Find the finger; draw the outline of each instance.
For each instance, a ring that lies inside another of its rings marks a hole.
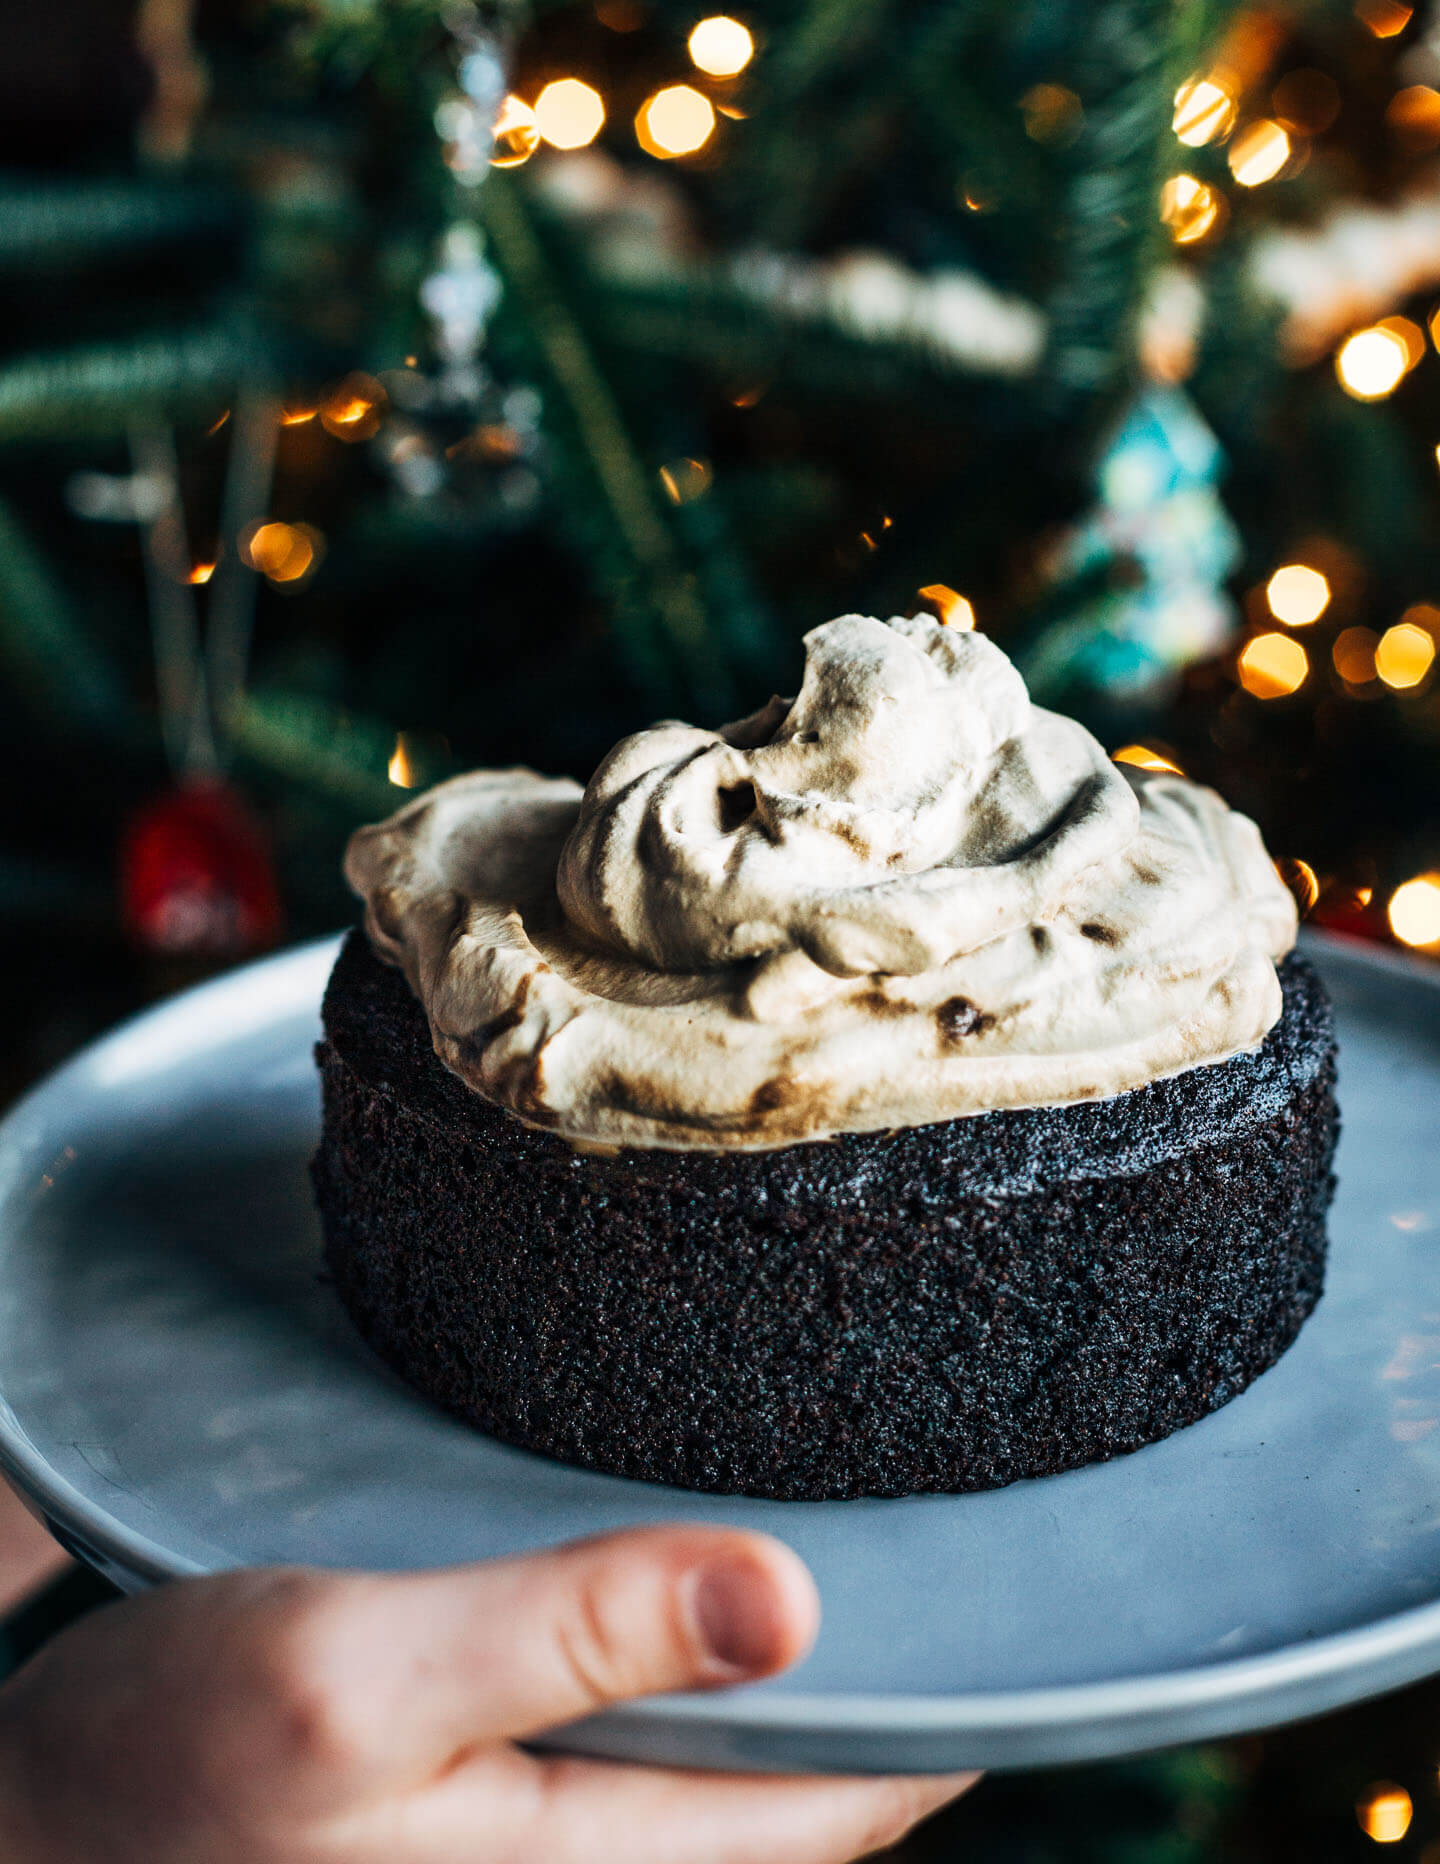
[[[535,1760],[542,1786],[537,1800],[526,1794],[532,1854],[550,1864],[776,1864],[840,1864],[896,1843],[912,1826],[969,1788],[978,1775],[800,1778],[673,1771],[557,1757]],[[494,1796],[492,1773],[484,1762],[458,1771],[425,1797],[423,1816],[411,1834],[416,1860],[454,1864]]]
[[[669,1527],[622,1532],[520,1559],[371,1583],[372,1651],[384,1654],[385,1674],[371,1674],[366,1713],[375,1723],[377,1752],[385,1751],[395,1770],[442,1771],[467,1747],[503,1736],[519,1739],[633,1696],[714,1686],[765,1676],[789,1665],[809,1647],[818,1624],[819,1606],[813,1582],[799,1557],[771,1537],[725,1528]],[[351,1623],[346,1634],[363,1639],[364,1628]]]

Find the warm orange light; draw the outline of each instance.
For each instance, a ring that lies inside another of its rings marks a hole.
[[[1274,863],[1281,878],[1294,895],[1302,915],[1308,913],[1317,902],[1321,891],[1318,875],[1310,864],[1299,858],[1289,858]]]
[[[1222,211],[1222,201],[1216,190],[1186,172],[1167,180],[1161,194],[1160,216],[1176,244],[1190,244],[1201,240],[1214,228]]]
[[[584,147],[594,141],[604,124],[606,115],[604,102],[598,91],[578,78],[554,80],[543,88],[534,106],[534,123],[542,139],[558,150],[572,150]]]
[[[1331,594],[1328,581],[1321,572],[1302,564],[1290,564],[1277,569],[1266,584],[1266,599],[1272,614],[1286,626],[1301,627],[1313,624],[1328,607]]]
[[[1372,682],[1376,676],[1376,650],[1379,638],[1369,627],[1353,626],[1342,630],[1333,644],[1332,659],[1337,672],[1347,684],[1359,686]]]
[[[1440,944],[1440,873],[1430,872],[1413,878],[1396,889],[1388,904],[1387,915],[1390,926],[1396,937],[1412,947],[1423,948]],[[1394,1837],[1403,1836],[1408,1826],[1409,1799],[1402,1796],[1407,1817]],[[1357,1806],[1362,1826],[1373,1838],[1378,1835],[1368,1827]],[[1382,1838],[1378,1842],[1393,1842]]]
[[[1084,116],[1083,107],[1077,94],[1065,86],[1049,83],[1039,83],[1030,87],[1019,100],[1024,119],[1026,133],[1032,140],[1064,146],[1074,141],[1083,127]]]
[[[416,787],[419,778],[403,732],[396,737],[395,747],[387,767],[388,779],[392,785],[405,789]]]
[[[1413,153],[1424,152],[1440,145],[1440,93],[1428,85],[1414,85],[1403,88],[1391,98],[1384,115],[1387,127],[1404,148]]]
[[[689,85],[678,84],[663,88],[645,102],[635,120],[637,139],[647,153],[661,160],[697,153],[710,138],[715,126],[715,111],[709,99]]]
[[[660,469],[659,475],[663,489],[672,502],[678,505],[688,504],[704,496],[713,481],[713,469],[707,461],[691,458],[681,458],[668,463]]]
[[[745,25],[732,17],[722,15],[704,18],[693,29],[688,40],[688,50],[693,63],[701,70],[714,77],[726,78],[738,75],[751,61],[755,49],[753,36]]]
[[[1401,0],[1357,0],[1354,10],[1356,15],[1378,39],[1397,36],[1409,23],[1415,9]]]
[[[319,411],[315,406],[286,406],[281,410],[280,421],[282,426],[287,427],[305,424],[315,419]]]
[[[220,431],[229,419],[231,410],[227,408],[222,412],[206,431],[205,437],[211,437]]]
[[[262,573],[273,583],[284,584],[300,581],[317,565],[322,544],[319,533],[309,526],[270,521],[253,526],[242,535],[240,546],[242,560],[250,567]]]
[[[1406,690],[1418,686],[1428,674],[1436,658],[1436,643],[1426,628],[1403,621],[1386,630],[1375,650],[1375,669],[1380,679],[1394,690]]]
[[[354,373],[344,379],[336,389],[321,402],[318,412],[323,427],[332,435],[348,442],[356,442],[369,438],[377,431],[387,400],[385,389],[374,377],[361,373]]]
[[[541,137],[533,109],[521,98],[510,93],[502,100],[494,125],[491,165],[502,169],[520,166],[529,159],[540,145]]]
[[[1253,637],[1245,646],[1238,657],[1237,670],[1241,685],[1259,699],[1271,699],[1292,694],[1303,684],[1309,671],[1309,660],[1304,647],[1292,637],[1278,632],[1266,632]]]
[[[1113,761],[1147,770],[1183,775],[1183,769],[1178,763],[1150,746],[1140,743],[1123,746],[1112,754]]]
[[[973,606],[967,598],[947,585],[937,583],[921,587],[918,591],[919,598],[933,609],[942,624],[962,630],[973,630],[977,624]]]
[[[1410,319],[1403,316],[1394,315],[1379,320],[1375,327],[1388,333],[1403,345],[1406,353],[1406,372],[1416,367],[1425,355],[1425,339],[1420,327]]]
[[[1236,181],[1241,187],[1252,188],[1272,179],[1281,172],[1291,155],[1291,143],[1287,132],[1275,121],[1262,119],[1247,126],[1230,146],[1227,160]]]
[[[1234,126],[1237,105],[1230,93],[1217,77],[1193,77],[1180,87],[1175,96],[1172,128],[1179,141],[1187,146],[1200,147],[1224,138]]]
[[[1354,333],[1342,344],[1335,358],[1336,372],[1342,387],[1354,398],[1367,401],[1380,399],[1390,394],[1407,372],[1408,347],[1394,332],[1377,325]]]
[[[217,566],[214,560],[206,562],[201,562],[193,565],[188,575],[188,582],[192,585],[204,585],[210,581]]]

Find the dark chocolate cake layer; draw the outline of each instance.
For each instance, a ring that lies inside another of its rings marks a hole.
[[[1162,1437],[1229,1401],[1285,1351],[1321,1294],[1335,1140],[1334,1043],[1324,989],[1303,959],[1283,965],[1284,1015],[1259,1050],[1100,1102],[993,1114],[758,1153],[627,1151],[592,1157],[486,1103],[435,1059],[424,1016],[401,975],[377,960],[358,932],[344,946],[325,1001],[324,1130],[314,1169],[329,1262],[343,1300],[372,1346],[430,1398],[499,1438],[577,1464],[684,1487],[800,1500],[982,1489],[1110,1458]]]

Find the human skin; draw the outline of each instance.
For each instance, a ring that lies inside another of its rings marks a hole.
[[[820,1618],[816,1589],[800,1559],[769,1537],[723,1529],[666,1527],[605,1536],[525,1558],[400,1577],[269,1568],[186,1582],[101,1610],[70,1628],[0,1690],[0,1855],[13,1864],[538,1864],[839,1864],[895,1842],[913,1823],[965,1789],[973,1777],[793,1778],[659,1770],[528,1752],[516,1743],[610,1704],[653,1693],[721,1687],[779,1672],[809,1649]]]

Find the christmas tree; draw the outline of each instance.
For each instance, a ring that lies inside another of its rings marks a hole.
[[[450,770],[517,759],[583,776],[617,735],[667,712],[715,723],[794,683],[803,631],[835,613],[930,610],[994,634],[1050,703],[1080,712],[1122,757],[1182,766],[1258,817],[1305,906],[1327,921],[1439,951],[1440,501],[1440,29],[1402,0],[1299,0],[1287,7],[1181,0],[750,0],[736,18],[672,0],[266,0],[247,9],[61,0],[6,24],[0,92],[0,688],[14,822],[0,857],[4,924],[64,966],[72,1010],[26,1050],[33,1066],[133,999],[137,947],[147,984],[349,917],[336,859],[346,829]],[[1356,1855],[1421,1826],[1434,1689],[1321,1731],[982,1790],[907,1856],[1169,1859]]]
[[[238,819],[206,836],[134,812],[168,783],[224,777],[230,812],[258,810],[276,839],[292,925],[327,924],[343,910],[331,856],[345,824],[464,763],[520,757],[582,774],[620,730],[665,711],[718,720],[794,677],[803,629],[839,610],[967,612],[1109,737],[1155,744],[1256,812],[1323,915],[1379,930],[1401,885],[1400,932],[1414,944],[1435,937],[1434,818],[1421,799],[1436,719],[1435,375],[1424,319],[1440,277],[1440,53],[1400,0],[1349,6],[880,4],[771,0],[738,19],[622,0],[591,7],[312,0],[211,19],[171,0],[146,0],[135,18],[133,115],[76,134],[62,171],[11,157],[0,220],[10,344],[0,372],[0,631],[11,742],[46,784],[50,844],[131,836],[130,917],[144,938],[254,946],[279,923],[263,901],[235,909]],[[213,872],[216,914],[145,917],[184,845]],[[44,908],[94,923],[93,866],[48,866]],[[1122,511],[1147,429],[1188,477]],[[107,760],[104,798],[75,794],[74,745]],[[1207,426],[1219,440],[1192,469],[1179,456]]]

